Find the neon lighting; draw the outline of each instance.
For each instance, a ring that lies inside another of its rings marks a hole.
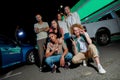
[[[100,9],[104,7],[110,3],[114,1],[115,0],[90,0],[88,1],[86,0],[87,1],[83,0],[85,1],[81,0],[74,6],[73,7],[71,10],[72,11],[77,11],[81,19],[82,19],[95,12]],[[84,5],[81,6],[82,2]]]

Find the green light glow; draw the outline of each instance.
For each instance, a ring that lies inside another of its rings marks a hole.
[[[74,7],[70,10],[75,11],[76,10],[80,16],[81,20],[82,19],[95,12],[100,9],[104,7],[110,3],[114,1],[115,0],[94,0],[86,1],[82,7],[79,6],[81,5],[80,2],[81,0],[74,6],[76,7]],[[82,1],[82,3],[83,3],[83,2]],[[76,8],[76,9],[75,10],[75,8]]]

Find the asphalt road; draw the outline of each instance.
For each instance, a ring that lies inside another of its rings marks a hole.
[[[96,69],[96,65],[95,63],[91,63],[92,66],[86,66],[86,67],[81,65],[81,64],[75,67],[73,67],[69,69],[60,68],[61,73],[52,73],[49,71],[44,72],[40,72],[37,66],[35,65],[23,65],[19,67],[14,69],[3,75],[0,75],[0,80],[120,80],[120,40],[116,41],[114,41],[109,44],[110,45],[104,46],[97,46],[99,51],[100,51],[100,57],[101,63],[105,69],[106,69],[107,73],[102,75],[97,72]]]

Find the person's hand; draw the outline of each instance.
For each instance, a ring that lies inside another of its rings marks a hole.
[[[63,56],[62,56],[60,60],[60,66],[62,66],[62,68],[65,64],[65,60]]]
[[[76,46],[76,42],[72,39],[70,39],[72,43],[73,46]]]
[[[37,26],[35,29],[36,34],[37,33],[39,33],[39,28]]]
[[[58,52],[60,50],[58,49],[60,48],[57,47],[53,48],[54,53],[55,52]]]
[[[81,29],[80,30],[80,34],[83,34],[84,36],[85,32],[85,31]]]
[[[45,30],[45,28],[41,28],[38,30],[43,31]]]
[[[59,44],[62,44],[63,40],[63,38],[59,38]]]

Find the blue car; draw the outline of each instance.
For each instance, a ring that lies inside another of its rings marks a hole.
[[[17,64],[24,62],[30,64],[34,64],[35,63],[35,59],[34,55],[36,52],[36,50],[34,46],[29,44],[17,44],[17,42],[13,40],[8,38],[8,37],[1,35],[0,36],[0,68],[6,68],[14,65]]]

